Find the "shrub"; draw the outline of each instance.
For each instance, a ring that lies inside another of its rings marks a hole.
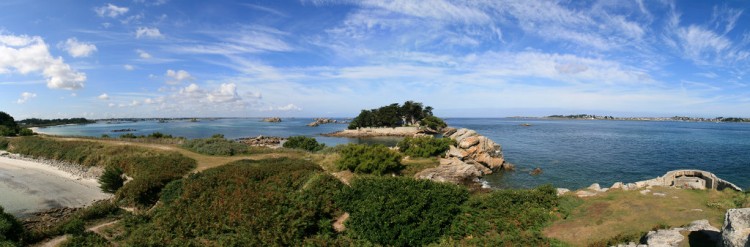
[[[206,138],[202,139],[195,139],[187,141],[182,145],[185,148],[198,153],[210,155],[220,155],[229,156],[246,153],[248,152],[248,146],[244,144],[233,141],[228,140],[221,138]]]
[[[430,136],[422,136],[420,137],[407,137],[400,141],[397,145],[400,151],[407,155],[414,157],[428,157],[441,155],[447,151],[451,145],[455,145],[455,140],[446,137],[440,138],[434,138]]]
[[[70,237],[64,242],[59,246],[64,247],[93,247],[108,246],[112,246],[108,240],[102,237],[95,233],[91,232],[85,232],[83,233],[74,235]]]
[[[3,125],[0,125],[0,136],[14,136],[15,134],[15,130]]]
[[[513,245],[518,246],[550,246],[550,240],[544,237],[541,231],[544,226],[549,223],[552,217],[552,212],[559,202],[555,189],[548,185],[531,190],[498,190],[490,193],[474,195],[461,207],[461,211],[453,222],[450,232],[451,237],[462,242],[460,245],[499,246]]]
[[[7,150],[10,142],[7,138],[0,137],[0,150]]]
[[[22,136],[30,136],[34,135],[34,133],[31,129],[27,128],[23,128],[19,131],[19,135]]]
[[[439,130],[444,128],[448,125],[441,119],[437,117],[433,116],[426,116],[428,117],[424,117],[421,121],[421,125],[433,130]]]
[[[123,134],[118,137],[123,138],[127,138],[134,139],[138,137],[132,133],[125,133],[127,134]]]
[[[327,232],[332,232],[331,223],[335,213],[339,211],[333,199],[345,186],[334,177],[322,171],[320,167],[308,161],[296,159],[281,158],[261,160],[241,160],[196,174],[192,174],[186,178],[175,181],[166,186],[161,196],[163,204],[154,211],[150,219],[143,218],[127,227],[126,242],[132,246],[155,245],[218,246],[300,246],[307,237]]]
[[[85,230],[85,225],[84,221],[78,218],[76,218],[67,222],[63,225],[62,225],[60,229],[62,233],[67,234],[82,234]]]
[[[312,152],[321,151],[325,146],[325,144],[319,144],[315,138],[301,136],[291,136],[284,142],[283,147],[287,148],[298,149],[303,149]]]
[[[460,212],[460,205],[469,197],[466,189],[456,185],[444,183],[438,183],[427,180],[417,180],[405,177],[366,177],[354,180],[349,188],[345,189],[338,202],[346,212],[350,212],[350,217],[346,224],[348,229],[357,237],[379,244],[397,246],[421,246],[437,241],[449,228],[455,215]]]
[[[22,226],[16,218],[9,214],[4,212],[4,209],[0,205],[0,245],[7,243],[11,245],[11,246],[20,241],[24,231]]]
[[[155,132],[145,137],[150,138],[158,139],[163,138],[173,138],[173,136],[171,135],[166,135],[162,133],[158,132]]]
[[[99,180],[100,186],[103,192],[110,193],[115,193],[119,188],[123,186],[124,181],[122,168],[114,166],[110,166],[105,169],[104,173],[100,176]]]
[[[387,147],[379,144],[375,145],[353,144],[347,144],[340,150],[341,158],[335,162],[339,169],[352,171],[356,173],[376,174],[380,175],[392,172],[397,172],[404,168],[400,161],[402,157],[398,152],[391,150]]]

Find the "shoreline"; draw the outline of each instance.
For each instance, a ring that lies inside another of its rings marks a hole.
[[[366,127],[368,128],[347,129],[331,133],[321,134],[321,136],[330,137],[362,138],[377,137],[411,137],[420,134],[424,133],[424,131],[420,130],[419,127],[380,127],[382,128]]]
[[[75,169],[74,165],[57,162],[43,161],[27,158],[0,150],[0,196],[0,203],[7,212],[21,218],[27,217],[34,213],[54,208],[69,207],[81,207],[102,199],[109,199],[112,195],[101,192],[95,173],[90,171],[82,172],[82,168]]]

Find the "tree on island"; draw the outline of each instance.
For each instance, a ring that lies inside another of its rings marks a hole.
[[[437,123],[427,127],[435,129],[445,127],[444,122],[440,119],[434,116],[432,112],[433,108],[430,106],[424,106],[421,102],[407,101],[402,105],[395,103],[375,109],[367,110],[362,110],[360,114],[351,121],[348,127],[350,129],[354,129],[362,127],[389,127],[412,126],[419,125],[423,126],[426,119],[431,122]]]

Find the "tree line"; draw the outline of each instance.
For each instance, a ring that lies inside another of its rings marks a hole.
[[[389,127],[412,126],[421,124],[426,117],[433,121],[437,118],[433,116],[433,107],[429,106],[424,106],[421,102],[407,101],[402,105],[395,103],[375,109],[367,110],[362,110],[360,114],[351,121],[348,127],[350,129],[354,129],[362,127]]]

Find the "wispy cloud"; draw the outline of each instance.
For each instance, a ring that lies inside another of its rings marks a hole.
[[[110,3],[100,7],[94,8],[94,10],[97,14],[98,16],[103,17],[107,17],[114,18],[124,14],[128,12],[130,8],[124,7],[120,7]]]
[[[19,96],[21,97],[17,100],[17,104],[22,104],[26,103],[29,99],[34,98],[38,95],[34,94],[36,93],[24,92]]]
[[[164,38],[164,36],[160,31],[158,28],[148,27],[138,27],[135,34],[137,39],[138,38],[156,38],[154,39]]]

